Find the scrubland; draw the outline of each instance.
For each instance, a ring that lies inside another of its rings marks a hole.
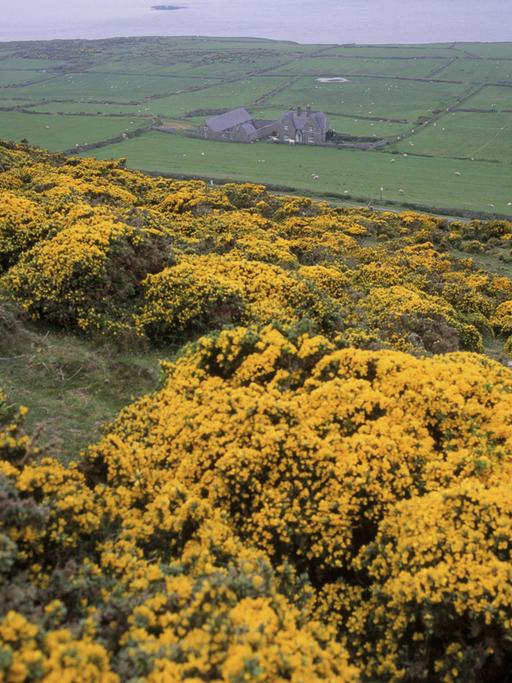
[[[280,682],[505,681],[512,655],[512,369],[512,223],[505,221],[451,221],[411,212],[396,213],[334,207],[307,197],[275,195],[261,185],[171,180],[126,170],[124,162],[83,159],[0,143],[0,363],[12,360],[4,374],[0,364],[0,573],[0,681],[99,681]],[[38,385],[33,408],[41,412],[45,380],[53,434],[75,420],[91,427],[90,438],[73,452],[30,428],[30,375]],[[79,387],[86,399],[99,395],[107,422],[98,435],[96,402],[87,409],[64,386],[82,373],[91,377]],[[98,390],[100,372],[107,380],[110,367],[118,398]],[[155,368],[157,356],[163,359],[161,375]]]

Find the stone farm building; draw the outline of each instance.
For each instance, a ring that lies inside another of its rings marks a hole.
[[[309,106],[304,111],[299,107],[295,110],[288,111],[283,114],[280,121],[280,130],[279,137],[282,141],[286,142],[291,140],[299,144],[321,144],[325,142],[327,138],[327,133],[330,128],[329,120],[324,112],[313,112]]]
[[[274,121],[256,120],[243,108],[239,108],[219,115],[209,118],[204,125],[200,128],[201,137],[213,140],[228,141],[248,143],[277,134],[277,130]]]
[[[299,144],[321,144],[325,142],[330,128],[328,117],[322,112],[313,112],[309,106],[304,110],[300,106],[295,110],[286,111],[279,120],[266,120],[254,119],[243,107],[209,118],[199,130],[201,137],[214,140],[250,143],[265,138],[271,137],[282,142],[291,142]]]

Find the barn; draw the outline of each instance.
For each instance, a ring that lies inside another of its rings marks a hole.
[[[245,143],[249,143],[277,133],[276,121],[256,120],[243,108],[238,108],[222,114],[210,117],[200,129],[201,137],[212,140],[228,141]]]

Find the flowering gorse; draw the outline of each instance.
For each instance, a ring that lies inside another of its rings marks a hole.
[[[159,390],[125,408],[99,441],[67,465],[38,450],[21,428],[26,409],[13,407],[0,391],[0,683],[42,682],[337,683],[420,681],[501,683],[508,676],[512,650],[512,374],[496,347],[510,353],[511,279],[479,269],[470,257],[454,258],[449,247],[472,252],[507,248],[512,230],[506,222],[454,224],[408,212],[401,215],[333,208],[306,198],[274,196],[259,185],[209,187],[200,182],[170,181],[127,171],[117,162],[82,161],[0,144],[0,223],[1,287],[32,316],[67,330],[179,347],[174,360],[163,364],[165,378]],[[484,340],[492,339],[496,361],[483,354]]]

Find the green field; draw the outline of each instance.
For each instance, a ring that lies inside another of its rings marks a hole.
[[[502,61],[490,59],[473,59],[459,60],[449,65],[440,75],[443,79],[448,79],[476,83],[493,83],[504,82],[512,84],[512,61],[508,59]]]
[[[0,97],[0,108],[25,107],[29,107],[37,103],[37,100],[17,98]]]
[[[26,94],[33,97],[78,99],[85,100],[99,100],[129,102],[137,102],[146,98],[180,92],[193,86],[197,87],[210,85],[206,78],[201,79],[191,85],[190,79],[170,76],[138,76],[123,74],[112,74],[73,72],[62,76],[48,77],[42,82],[27,86],[23,89]],[[10,72],[0,72],[0,79],[2,73]],[[79,92],[80,97],[76,98]]]
[[[487,113],[457,112],[443,118],[440,122],[422,130],[407,141],[396,146],[396,150],[413,154],[423,154],[435,157],[465,158],[502,161],[510,164],[512,145],[512,113]]]
[[[303,75],[324,75],[331,76],[358,75],[419,77],[425,78],[432,72],[443,65],[443,61],[422,58],[398,59],[376,59],[360,57],[356,58],[346,57],[321,56],[298,60],[276,70],[280,73]]]
[[[286,77],[280,78],[262,77],[260,78],[244,79],[236,81],[230,81],[193,92],[158,99],[145,103],[151,113],[170,117],[184,116],[189,112],[204,111],[222,111],[226,109],[244,106],[249,107],[261,97],[278,87],[287,83]]]
[[[379,117],[384,119],[405,120],[412,123],[421,115],[431,114],[434,110],[443,109],[456,102],[468,90],[466,85],[414,81],[368,78],[351,78],[346,82],[321,83],[315,78],[308,77],[296,80],[287,88],[267,100],[266,104],[272,108],[296,106],[307,101],[315,108],[327,112],[354,116]]]
[[[44,72],[28,69],[8,69],[4,70],[0,70],[0,89],[9,89],[10,93],[16,92],[21,84],[28,84],[39,81],[47,81],[49,78],[49,74]]]
[[[40,103],[33,104],[25,102],[23,106],[29,106],[31,111],[35,112],[73,115],[78,114],[92,114],[96,115],[120,114],[132,117],[139,115],[148,115],[149,109],[141,104],[134,104],[112,103],[53,101],[49,103]],[[0,98],[0,107],[3,101]]]
[[[143,126],[147,123],[143,119],[112,117],[75,116],[71,117],[62,116],[0,112],[0,138],[18,140],[25,138],[33,145],[42,146],[53,151],[67,150],[79,145],[85,145],[93,143],[95,139],[110,139]],[[26,125],[29,116],[30,126]]]
[[[349,57],[358,57],[389,60],[402,58],[409,59],[413,58],[436,59],[441,59],[444,61],[454,57],[453,46],[442,45],[438,46],[430,44],[422,46],[392,45],[388,46],[384,45],[362,45],[338,46],[330,48],[323,52],[324,56]]]
[[[180,37],[0,44],[0,128],[0,138],[28,141],[53,150],[68,150],[85,145],[96,145],[93,153],[102,158],[126,156],[131,166],[153,171],[219,179],[234,178],[285,186],[302,192],[331,194],[460,211],[471,211],[511,215],[512,161],[512,43],[372,46],[364,45],[308,45],[259,39],[217,39]],[[179,135],[144,133],[141,137],[114,144],[108,141],[140,127],[165,124],[180,130],[200,125],[208,115],[244,105],[257,118],[277,118],[284,110],[308,104],[327,114],[344,147],[380,143],[375,150],[290,147],[261,143],[250,146],[207,143]],[[345,77],[345,82],[320,82],[321,77]],[[21,107],[26,111],[4,111],[10,107]]]
[[[43,59],[34,59],[23,57],[8,57],[2,58],[0,52],[0,71],[9,70],[51,70],[65,65],[60,60]]]
[[[253,145],[231,144],[229,156],[225,151],[226,143],[207,141],[162,133],[152,132],[131,140],[85,154],[103,159],[127,157],[129,166],[155,172],[200,176],[206,179],[252,181],[296,188],[300,191],[333,194],[341,197],[346,193],[354,197],[371,197],[376,204],[382,199],[436,207],[445,207],[463,210],[482,210],[511,213],[508,203],[512,201],[512,165],[395,155],[370,151],[323,149],[321,155],[315,147],[291,147],[287,145]],[[462,176],[455,176],[457,170]]]
[[[512,87],[502,86],[485,86],[477,93],[466,101],[464,106],[470,108],[501,111],[505,110],[512,111]]]

